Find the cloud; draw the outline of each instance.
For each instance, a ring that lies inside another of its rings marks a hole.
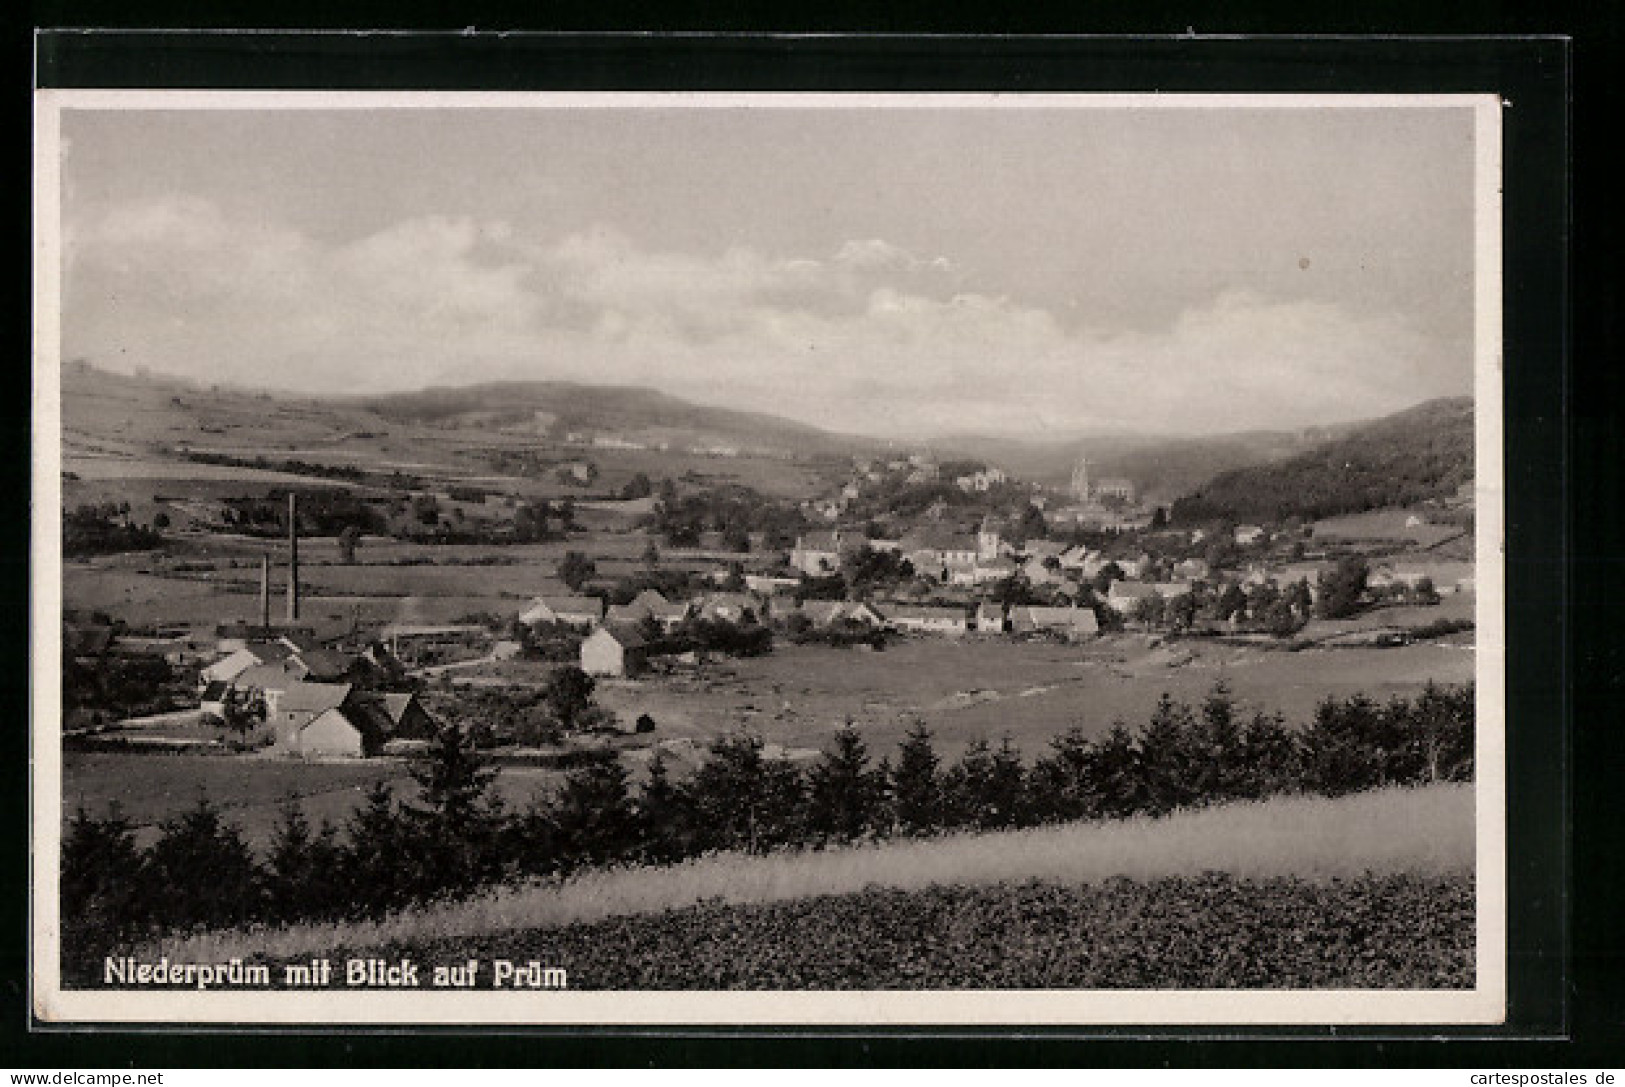
[[[204,200],[176,198],[108,208],[70,223],[64,335],[68,353],[110,364],[316,392],[354,392],[502,378],[555,378],[651,386],[702,401],[776,413],[843,430],[913,434],[970,429],[1012,433],[1059,432],[1100,424],[1169,431],[1291,426],[1380,414],[1433,395],[1466,391],[1470,367],[1461,345],[1435,343],[1399,314],[1358,315],[1330,303],[1229,292],[1187,309],[1165,329],[1133,332],[1063,323],[1043,307],[974,290],[949,257],[917,255],[879,238],[846,240],[823,254],[775,255],[737,246],[709,254],[651,251],[610,225],[557,239],[535,238],[509,223],[445,217],[414,218],[344,244],[325,244],[273,224],[233,220]]]

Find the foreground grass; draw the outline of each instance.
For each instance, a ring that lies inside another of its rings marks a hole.
[[[588,872],[565,882],[502,889],[482,898],[409,910],[379,921],[294,925],[279,929],[204,933],[164,940],[146,952],[180,961],[224,961],[233,957],[290,960],[347,950],[439,944],[475,948],[509,933],[549,929],[694,907],[758,906],[883,889],[914,892],[937,888],[1011,887],[1036,882],[1067,888],[1085,887],[1120,878],[1144,883],[1216,873],[1251,882],[1290,878],[1308,886],[1361,877],[1367,873],[1462,877],[1472,871],[1474,848],[1473,789],[1466,785],[1442,785],[1419,789],[1389,789],[1340,798],[1290,797],[1174,814],[1165,818],[1064,826],[765,856],[718,854],[666,868],[636,868]]]
[[[1214,874],[1140,882],[1118,879],[1082,888],[1040,882],[1010,886],[883,890],[748,906],[714,904],[572,926],[491,934],[471,947],[456,941],[385,948],[385,957],[406,954],[421,962],[456,962],[471,956],[564,967],[572,989],[644,990],[797,989],[1441,989],[1473,986],[1474,938],[1472,880],[1467,876],[1388,875],[1318,883],[1290,878],[1251,880]]]

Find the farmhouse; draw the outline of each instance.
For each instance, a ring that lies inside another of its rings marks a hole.
[[[982,584],[1004,580],[1017,573],[1019,568],[1013,559],[1003,556],[979,562],[971,569],[972,584]]]
[[[736,623],[760,621],[766,610],[763,602],[753,596],[743,593],[714,593],[703,598],[698,609],[698,617],[709,620]]]
[[[803,615],[815,626],[828,626],[840,623],[852,623],[875,627],[882,626],[885,620],[881,613],[868,604],[859,602],[807,600],[801,603],[797,609],[797,613]]]
[[[961,575],[961,583],[974,583],[974,571],[980,549],[977,536],[929,530],[904,539],[903,546],[906,556],[917,572],[942,581],[952,580],[956,571]]]
[[[790,555],[790,565],[804,573],[815,576],[832,572],[839,568],[843,536],[839,529],[825,532],[814,532],[797,537],[796,544]]]
[[[888,606],[885,613],[890,624],[899,630],[952,635],[961,635],[969,631],[969,621],[964,610],[957,608],[909,605]]]
[[[1113,582],[1106,597],[1106,603],[1116,611],[1125,615],[1139,601],[1157,595],[1156,586],[1152,584],[1118,580]]]
[[[975,614],[975,622],[976,630],[980,633],[1003,633],[1006,625],[1004,606],[991,602],[984,602],[978,605]]]
[[[1018,606],[1012,609],[1010,620],[1012,632],[1018,634],[1050,633],[1059,635],[1074,641],[1094,636],[1099,632],[1098,621],[1093,609],[1085,607]]]
[[[661,593],[652,589],[645,589],[626,605],[610,605],[604,620],[605,624],[635,624],[650,618],[667,630],[671,630],[688,618],[690,610],[688,604],[667,601]]]
[[[534,598],[519,615],[519,620],[528,625],[543,623],[559,623],[575,626],[589,627],[599,622],[603,615],[604,608],[601,598],[590,596],[553,596]]]
[[[755,574],[747,574],[744,578],[747,589],[762,596],[782,595],[794,592],[800,586],[800,578],[783,577]]]
[[[266,723],[271,729],[278,746],[286,750],[298,751],[297,735],[304,727],[321,715],[344,706],[351,699],[354,689],[351,684],[307,683],[293,680],[280,691],[273,705],[268,690]]]
[[[217,682],[233,682],[246,671],[257,666],[267,664],[278,664],[292,655],[292,649],[280,642],[252,642],[232,652],[200,671],[200,683],[206,685]]]
[[[591,676],[625,677],[638,675],[647,665],[647,643],[634,628],[623,624],[606,624],[600,626],[582,642],[580,649],[580,667]]]

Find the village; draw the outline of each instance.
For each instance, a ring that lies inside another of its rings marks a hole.
[[[259,558],[257,612],[139,634],[90,623],[65,623],[67,675],[92,674],[114,653],[164,657],[170,698],[161,712],[70,716],[64,741],[82,751],[221,751],[259,758],[360,759],[409,755],[429,741],[440,721],[461,719],[470,698],[553,691],[561,671],[583,674],[609,704],[636,709],[664,685],[678,702],[682,685],[743,660],[804,647],[848,657],[914,641],[957,646],[948,652],[993,662],[999,645],[1069,647],[1079,662],[1171,640],[1277,649],[1396,646],[1411,640],[1404,621],[1382,622],[1381,607],[1418,609],[1451,599],[1450,615],[1471,614],[1472,564],[1459,558],[1465,530],[1418,512],[1387,520],[1380,531],[1285,523],[1170,527],[1164,508],[1143,502],[1127,478],[1092,479],[1088,461],[1080,459],[1065,490],[1027,483],[991,464],[942,465],[923,452],[889,461],[854,457],[848,478],[798,506],[806,525],[786,548],[742,533],[740,553],[695,548],[710,561],[672,566],[680,551],[667,546],[663,561],[652,536],[639,566],[614,578],[598,577],[592,532],[570,540],[562,561],[536,579],[563,587],[529,596],[510,610],[453,622],[398,621],[319,633],[303,616],[298,497],[287,495],[286,570],[275,571],[286,604],[273,609],[270,553]],[[497,703],[486,743],[533,765],[566,766],[586,752],[606,756],[629,745],[668,742],[659,725],[671,712],[618,713],[602,705],[505,712]],[[532,728],[516,724],[528,713],[550,719]],[[749,722],[716,720],[712,733]],[[1379,617],[1349,623],[1358,611]]]

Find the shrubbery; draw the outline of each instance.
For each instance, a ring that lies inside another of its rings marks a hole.
[[[713,850],[765,851],[867,839],[1168,813],[1174,809],[1295,792],[1335,795],[1384,786],[1472,778],[1474,690],[1429,686],[1414,699],[1326,698],[1304,730],[1290,730],[1278,715],[1242,714],[1222,683],[1196,708],[1164,696],[1142,729],[1119,725],[1094,740],[1077,728],[1061,735],[1030,765],[1012,743],[974,743],[956,763],[944,765],[923,723],[910,729],[893,763],[873,761],[864,740],[849,723],[809,769],[768,755],[759,736],[722,736],[687,781],[674,780],[658,750],[637,789],[618,760],[608,757],[571,771],[557,794],[510,815],[489,788],[495,773],[476,752],[470,730],[447,725],[412,769],[419,795],[404,803],[380,782],[342,828],[311,826],[290,802],[265,859],[257,860],[207,800],[165,825],[156,844],[142,851],[117,810],[100,819],[81,811],[67,824],[62,859],[63,945],[92,960],[121,937],[260,921],[373,916],[436,898],[469,894],[507,879],[561,876],[584,867],[624,863],[667,863]]]

